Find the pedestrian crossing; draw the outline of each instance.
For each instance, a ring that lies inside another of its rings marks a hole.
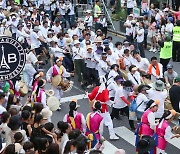
[[[116,134],[117,135],[128,143],[134,147],[134,151],[135,149],[135,141],[136,137],[133,132],[126,127],[124,126],[120,126],[122,127],[115,127],[114,130]],[[116,150],[120,147],[117,147],[111,143],[112,142],[106,140],[104,143],[104,147],[103,152],[105,154],[114,154]],[[89,98],[86,96],[88,95],[82,94],[78,95],[76,95],[62,98],[61,100],[61,104],[62,103],[70,102],[72,99],[76,98],[74,99],[80,100]],[[175,147],[180,150],[180,139],[178,138],[174,138],[170,140],[169,143]],[[173,123],[175,123],[174,121]],[[117,140],[116,142],[118,142]]]

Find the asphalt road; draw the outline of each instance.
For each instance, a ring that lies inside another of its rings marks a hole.
[[[135,152],[134,142],[135,143],[133,132],[130,132],[129,130],[129,126],[127,117],[121,116],[121,120],[113,119],[114,128],[117,128],[119,131],[118,135],[119,134],[123,134],[118,137],[120,137],[120,139],[116,141],[110,141],[109,138],[108,128],[104,127],[104,136],[108,143],[109,152],[106,152],[108,151],[104,151],[105,154],[109,154],[110,151],[113,154],[114,150],[114,148],[121,148],[125,150],[127,154],[134,154]],[[56,125],[58,121],[63,120],[64,115],[69,112],[68,105],[69,107],[69,102],[65,102],[67,103],[62,103],[61,107],[61,111],[57,111],[53,113],[52,120],[56,127]],[[77,80],[75,76],[72,80],[74,81],[74,85],[71,91],[66,93],[64,93],[63,97],[68,97],[72,96],[76,97],[76,95],[84,94],[84,90],[81,87],[79,83],[77,83]],[[77,110],[82,113],[86,116],[87,114],[90,110],[89,103],[87,98],[79,100],[78,99],[78,103],[80,106],[81,107]],[[172,153],[173,154],[178,153],[176,154],[180,153],[180,149],[171,144],[168,144],[167,149],[168,150],[166,150],[168,154]],[[174,68],[180,75],[180,71],[179,66],[180,68],[180,63],[176,63],[172,62],[173,66],[174,64]],[[113,36],[113,42],[119,41],[123,41],[123,38],[110,34],[108,34]],[[147,52],[149,51],[146,51],[146,55],[149,60],[154,55],[158,56],[158,54]],[[46,89],[50,89],[50,85],[48,83],[45,88]],[[48,67],[49,66],[45,66],[45,73]],[[111,144],[116,147],[111,149]],[[111,112],[111,109],[108,110]],[[91,91],[91,89],[88,90]],[[123,133],[124,130],[124,134],[121,133]],[[180,139],[178,140],[179,142],[180,140]]]

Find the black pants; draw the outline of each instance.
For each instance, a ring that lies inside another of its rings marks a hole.
[[[131,43],[133,42],[133,35],[129,36],[130,35],[126,35],[126,39]]]
[[[167,70],[167,66],[171,58],[165,59],[160,58],[160,62],[163,66],[163,73]]]
[[[147,49],[147,35],[149,34],[145,33],[144,36],[144,48]]]
[[[83,59],[76,59],[74,60],[75,68],[75,73],[77,74],[78,78],[78,82],[82,82],[86,80],[85,68],[85,64]]]
[[[180,62],[180,42],[173,41],[173,47],[172,56],[172,60],[175,61]]]
[[[143,44],[143,42],[139,43],[138,44],[138,48],[140,52],[141,57],[145,58],[145,54]]]
[[[128,118],[129,119],[129,108],[127,105],[126,107],[119,109],[113,107],[112,109],[111,116],[112,121],[114,118],[119,116],[119,115],[120,110],[121,112],[125,113]],[[135,128],[134,125],[134,121],[133,120],[129,120],[129,125],[130,125],[130,126],[133,130]]]
[[[96,73],[94,68],[90,68],[86,67],[87,83],[89,85],[96,81],[97,77],[96,79],[96,74],[94,73]]]

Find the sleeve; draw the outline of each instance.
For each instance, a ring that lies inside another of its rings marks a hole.
[[[67,122],[67,114],[66,114],[63,119],[63,122]]]
[[[168,126],[165,131],[165,133],[164,137],[166,141],[168,141],[174,136],[171,130],[172,130],[170,126]]]
[[[35,65],[38,61],[37,57],[32,53],[30,56],[30,58],[31,62]]]
[[[84,134],[85,134],[86,130],[86,121],[84,115],[82,114],[81,118],[82,126]]]
[[[91,102],[93,99],[94,99],[98,91],[99,87],[95,87],[92,91],[88,96]]]
[[[52,72],[53,68],[52,67],[47,71],[46,76],[47,81],[49,81],[52,77]]]
[[[103,128],[104,120],[102,120],[99,127],[99,133],[102,138],[103,135]]]
[[[63,72],[62,76],[65,77],[70,77],[72,75],[68,72],[67,72],[65,68],[63,68]]]
[[[46,104],[46,95],[44,91],[42,94],[41,104],[42,103],[44,108],[48,108],[48,106]]]
[[[104,90],[104,102],[110,101],[109,100],[109,92],[106,88],[106,90]]]
[[[155,120],[155,116],[154,113],[150,112],[152,113],[149,113],[147,117],[148,117],[148,121],[150,124],[150,128],[154,130],[156,126]]]

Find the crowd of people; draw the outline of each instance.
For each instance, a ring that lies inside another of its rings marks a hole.
[[[126,7],[128,15],[127,20],[124,24],[126,28],[126,38],[123,42],[119,41],[114,42],[113,37],[107,35],[107,24],[106,17],[100,7],[101,1],[95,0],[94,10],[85,10],[85,19],[77,18],[77,2],[65,1],[35,0],[0,0],[0,19],[1,23],[0,34],[9,36],[19,41],[26,52],[26,63],[21,75],[18,76],[11,80],[0,83],[0,115],[1,119],[0,132],[0,143],[1,152],[5,154],[25,153],[29,154],[33,153],[38,154],[82,154],[86,153],[93,154],[98,154],[102,153],[104,147],[103,126],[107,126],[110,140],[120,140],[113,130],[113,118],[121,119],[121,115],[127,116],[129,123],[130,129],[136,133],[136,149],[138,153],[152,153],[156,150],[158,154],[165,154],[166,144],[171,138],[180,137],[178,125],[172,129],[178,134],[173,134],[169,123],[180,111],[180,78],[170,62],[171,58],[175,62],[180,62],[180,11],[176,12],[165,7],[163,11],[154,8],[153,3],[147,12],[142,12],[144,16],[139,18],[135,17],[131,8]],[[77,111],[79,106],[77,100],[73,99],[69,104],[69,112],[56,124],[52,123],[52,115],[56,110],[61,112],[61,100],[63,93],[70,90],[73,86],[73,82],[71,81],[74,76],[78,78],[76,82],[84,89],[93,90],[89,93],[85,92],[89,99],[90,105],[92,109],[86,116]],[[148,38],[152,44],[149,51],[156,52],[159,48],[161,56],[153,55],[149,61],[146,57],[145,50]],[[125,150],[120,149],[114,154],[125,154]],[[22,97],[28,94],[28,97],[24,103]],[[45,88],[46,85],[50,86],[51,91]],[[95,33],[93,26],[95,24]],[[155,146],[154,140],[157,141]]]

